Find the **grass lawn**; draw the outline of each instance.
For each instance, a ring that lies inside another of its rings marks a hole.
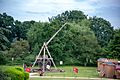
[[[45,73],[45,76],[52,76],[65,77],[81,77],[94,78],[98,78],[99,77],[97,71],[96,72],[96,67],[78,67],[77,65],[78,71],[79,69],[78,74],[74,74],[73,69],[73,67],[71,66],[62,66],[64,67],[59,67],[57,68],[65,70],[65,72],[49,73]],[[64,78],[62,79],[52,79],[54,78],[50,79],[48,79],[44,78],[46,79],[40,78],[30,78],[30,80],[68,80]],[[70,80],[75,80],[73,79],[67,79]],[[79,79],[74,79],[77,80]],[[86,78],[85,80],[87,80]],[[82,80],[83,80],[83,79],[82,78]]]
[[[70,77],[76,77],[74,76],[79,77],[93,77],[91,78],[96,77],[98,77],[98,74],[96,70],[96,67],[78,67],[77,65],[78,70],[78,74],[74,74],[73,69],[73,67],[71,66],[62,66],[64,67],[59,67],[57,68],[65,70],[65,72],[49,73],[45,73],[46,76],[60,76],[67,77],[65,76]]]

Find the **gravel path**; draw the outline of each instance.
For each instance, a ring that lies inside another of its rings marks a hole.
[[[56,79],[54,78],[59,79],[71,79],[84,80],[115,80],[117,79],[113,79],[103,78],[93,78],[81,77],[64,77],[60,76],[62,77],[58,76],[35,76],[39,73],[30,73],[30,78],[42,78],[53,79],[51,78]]]
[[[80,80],[78,79],[83,80],[114,80],[116,79],[111,79],[99,78],[93,78],[81,77],[64,77],[52,76],[30,76],[30,78],[45,78],[52,79],[52,78],[56,79],[54,78],[59,79],[65,79],[63,78],[68,79],[77,79]]]

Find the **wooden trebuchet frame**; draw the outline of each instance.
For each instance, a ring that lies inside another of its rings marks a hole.
[[[51,37],[48,41],[43,43],[43,45],[40,50],[39,53],[36,58],[34,63],[33,63],[32,67],[34,67],[38,60],[39,58],[40,60],[40,56],[43,50],[43,59],[42,57],[43,61],[43,66],[42,64],[43,68],[43,72],[45,72],[45,62],[46,56],[45,58],[46,52],[47,50],[48,56],[49,57],[51,58],[47,58],[52,61],[52,63],[56,70],[57,68],[50,53],[47,46],[53,39],[62,29],[67,23],[63,24],[65,25],[61,25],[63,26]]]

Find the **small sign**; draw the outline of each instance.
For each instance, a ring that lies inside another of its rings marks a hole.
[[[32,70],[30,68],[26,68],[25,70],[26,72],[30,72]]]
[[[78,68],[77,67],[73,67],[73,71],[74,73],[78,73]]]
[[[45,67],[49,70],[50,69],[50,65],[48,65]]]
[[[120,61],[117,62],[120,63]]]
[[[13,56],[12,58],[12,62],[14,60]]]
[[[64,64],[63,63],[63,61],[60,61],[60,65]]]

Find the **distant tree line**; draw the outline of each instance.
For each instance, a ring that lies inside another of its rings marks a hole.
[[[38,54],[43,42],[47,42],[52,36],[63,24],[67,22],[67,24],[59,34],[52,40],[48,46],[48,47],[55,62],[58,66],[61,59],[64,63],[64,65],[74,65],[91,66],[95,66],[96,64],[96,60],[101,57],[110,58],[112,58],[120,60],[120,29],[113,29],[113,27],[110,22],[102,18],[96,17],[96,16],[87,18],[89,17],[86,15],[81,11],[75,10],[71,10],[73,11],[66,11],[51,18],[49,18],[49,22],[37,22],[32,20],[30,21],[26,21],[22,22],[14,19],[12,16],[10,16],[5,13],[1,13],[0,16],[0,64],[3,65],[3,64],[10,65],[22,64],[23,63],[29,64],[33,62],[34,62],[36,55]]]

